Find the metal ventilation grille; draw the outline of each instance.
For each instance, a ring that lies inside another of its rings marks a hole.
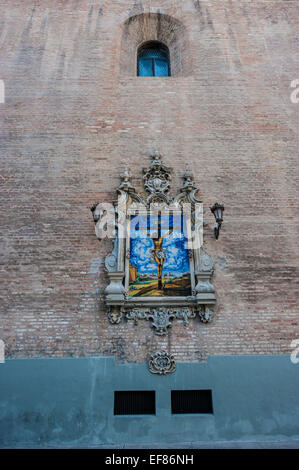
[[[114,391],[114,415],[120,415],[155,414],[155,391]]]
[[[212,397],[212,390],[179,390],[177,391],[171,391],[171,405],[173,414],[200,413],[206,413],[213,414]]]

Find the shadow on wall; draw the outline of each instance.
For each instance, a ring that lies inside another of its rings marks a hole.
[[[131,17],[124,23],[121,43],[120,64],[120,77],[132,77],[137,75],[137,52],[139,47],[144,43],[148,41],[158,41],[168,47],[170,55],[171,71],[171,76],[175,77],[180,76],[187,76],[192,74],[192,69],[190,53],[186,29],[182,22],[168,15],[157,13],[147,13]]]

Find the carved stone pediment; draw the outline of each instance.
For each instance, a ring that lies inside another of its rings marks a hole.
[[[166,194],[169,190],[170,186],[171,174],[171,169],[162,164],[161,156],[156,150],[152,156],[153,160],[149,168],[143,170],[144,174],[143,178],[145,190],[150,193],[146,200],[146,202],[148,205],[155,202],[168,204],[169,200]]]

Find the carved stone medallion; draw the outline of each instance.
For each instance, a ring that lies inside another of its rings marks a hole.
[[[149,363],[149,371],[154,374],[164,375],[172,373],[176,370],[176,366],[175,361],[173,355],[168,354],[166,351],[160,351],[154,353],[150,356]]]

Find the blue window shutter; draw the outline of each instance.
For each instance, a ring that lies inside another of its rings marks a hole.
[[[165,77],[169,75],[168,64],[168,62],[164,60],[155,59],[154,61],[155,65],[155,76],[160,77]]]
[[[153,76],[153,70],[152,63],[152,59],[150,59],[140,58],[138,64],[139,76]]]

